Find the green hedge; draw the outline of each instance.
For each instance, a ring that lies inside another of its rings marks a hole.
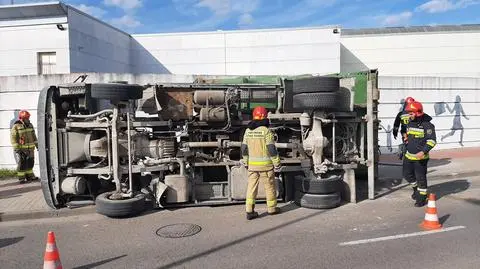
[[[0,169],[0,179],[2,179],[11,178],[16,176],[16,170],[14,169]]]

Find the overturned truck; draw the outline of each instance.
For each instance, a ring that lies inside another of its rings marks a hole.
[[[241,164],[240,146],[245,129],[251,119],[251,109],[261,104],[269,109],[270,127],[274,132],[283,168],[276,173],[278,200],[293,201],[301,206],[311,208],[332,208],[340,205],[342,200],[356,202],[355,175],[369,176],[369,198],[373,198],[373,184],[376,170],[377,142],[376,101],[379,95],[376,88],[377,72],[373,71],[351,74],[337,74],[329,76],[197,78],[193,83],[160,83],[141,85],[119,81],[108,83],[73,83],[46,87],[40,93],[38,107],[39,152],[42,190],[47,203],[51,208],[72,207],[84,204],[95,204],[98,213],[112,217],[135,215],[152,206],[156,208],[242,203],[245,199],[247,171]],[[258,201],[265,198],[264,188],[260,183]]]

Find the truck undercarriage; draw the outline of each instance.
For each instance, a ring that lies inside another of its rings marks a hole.
[[[38,125],[42,187],[47,204],[54,209],[88,202],[95,203],[98,212],[111,217],[134,215],[144,210],[146,206],[167,207],[242,203],[245,199],[247,171],[241,164],[240,148],[243,134],[251,118],[251,110],[259,104],[269,108],[270,128],[274,131],[282,165],[281,170],[276,173],[278,200],[293,201],[302,206],[313,208],[330,208],[338,206],[343,198],[350,200],[355,175],[354,171],[372,164],[368,161],[366,108],[355,103],[354,96],[359,91],[354,78],[309,76],[298,78],[279,78],[266,84],[244,78],[241,82],[224,80],[198,80],[193,83],[136,85],[123,82],[101,83],[75,83],[47,87],[40,92],[38,111]],[[260,183],[258,199],[265,199],[264,190]]]

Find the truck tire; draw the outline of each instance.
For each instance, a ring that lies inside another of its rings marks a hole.
[[[298,109],[333,109],[337,108],[338,104],[338,96],[337,92],[320,92],[318,93],[305,93],[297,94],[293,96],[293,108]]]
[[[307,208],[316,209],[329,209],[337,207],[341,204],[341,196],[339,192],[328,194],[311,194],[303,193],[297,190],[295,193],[295,203],[299,206]]]
[[[114,192],[106,192],[98,195],[95,202],[96,206],[96,212],[103,215],[110,217],[120,217],[133,216],[137,215],[145,210],[146,203],[145,200],[145,194],[141,193],[136,194],[133,198],[121,200],[110,200],[109,197]]]
[[[293,85],[292,90],[294,94],[304,93],[327,92],[332,92],[338,90],[340,86],[339,78],[333,77],[312,77],[308,78],[304,78],[298,79],[293,80]]]
[[[327,178],[321,179],[317,179],[309,178],[302,176],[297,176],[295,179],[295,189],[299,191],[304,193],[315,194],[328,194],[337,192],[341,192],[343,187],[343,181],[341,176],[336,175],[332,175]]]
[[[97,99],[118,100],[122,101],[142,99],[143,95],[143,87],[139,85],[135,84],[113,83],[96,83],[91,85],[91,97]]]

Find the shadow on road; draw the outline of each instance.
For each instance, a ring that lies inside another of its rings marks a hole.
[[[0,191],[0,199],[10,198],[20,194],[34,191],[42,189],[40,185],[31,186],[21,185],[23,186],[18,188],[5,190]]]
[[[2,188],[14,186],[19,186],[21,185],[18,180],[15,180],[15,181],[8,183],[4,184],[0,184],[0,188]]]
[[[120,256],[119,256],[111,258],[96,262],[84,265],[77,267],[71,268],[74,269],[85,269],[94,268],[94,267],[102,265],[110,262],[127,256],[128,255],[122,255]]]
[[[181,265],[185,263],[208,255],[217,251],[224,250],[224,249],[238,244],[254,238],[258,236],[264,235],[274,231],[311,218],[322,214],[330,210],[319,210],[319,211],[308,215],[301,218],[290,221],[253,234],[247,236],[218,246],[202,252],[180,260],[170,263],[158,268],[159,269],[163,269],[176,267]]]
[[[280,207],[280,213],[285,213],[289,211],[295,210],[301,207],[298,206],[293,202],[290,203],[286,204]],[[268,213],[266,212],[262,212],[264,213],[259,214],[259,218],[263,217],[268,216]]]
[[[447,195],[458,193],[462,192],[466,190],[470,187],[470,183],[466,180],[464,179],[460,179],[462,180],[457,180],[445,182],[429,186],[428,188],[428,192],[433,193],[435,193],[436,197],[437,201],[438,200]]]
[[[447,214],[439,218],[440,225],[441,223],[443,226],[446,221],[450,216],[450,214]]]
[[[465,199],[461,199],[464,201],[474,205],[480,206],[480,201],[479,199],[467,198]]]
[[[0,239],[0,248],[2,248],[10,245],[15,244],[23,240],[25,238],[23,237],[15,237],[11,238],[4,238]]]
[[[431,167],[436,167],[446,165],[450,163],[451,163],[451,158],[442,158],[440,159],[430,159],[429,163],[428,161],[428,166]]]

